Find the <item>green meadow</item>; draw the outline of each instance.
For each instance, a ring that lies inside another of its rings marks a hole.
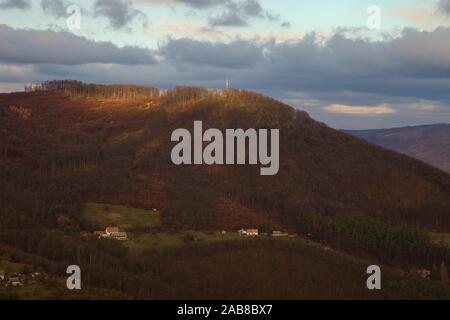
[[[104,228],[108,226],[117,226],[121,229],[125,230],[140,227],[153,227],[160,224],[160,215],[159,211],[133,208],[123,206],[98,203],[87,203],[83,209],[83,218],[87,221],[98,224],[100,227]]]

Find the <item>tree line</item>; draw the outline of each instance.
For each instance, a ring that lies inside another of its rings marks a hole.
[[[89,84],[74,80],[49,80],[36,85],[25,85],[25,92],[42,91],[60,91],[72,96],[84,95],[98,97],[107,97],[131,99],[140,98],[150,98],[159,97],[164,91],[157,88],[132,85],[111,85]]]

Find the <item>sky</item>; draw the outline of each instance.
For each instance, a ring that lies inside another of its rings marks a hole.
[[[256,91],[276,98],[292,106],[306,111],[314,118],[338,129],[372,129],[445,122],[450,123],[450,0],[167,0],[0,0],[0,93],[22,90],[24,85],[54,79],[72,79],[92,83],[130,83],[167,88],[179,85],[219,88],[229,79],[232,87]]]

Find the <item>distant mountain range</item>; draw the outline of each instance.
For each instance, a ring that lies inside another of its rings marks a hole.
[[[426,125],[387,129],[365,130],[343,130],[347,133],[364,139],[370,142],[415,158],[423,161],[445,171],[450,173],[450,124],[434,124],[432,125]]]

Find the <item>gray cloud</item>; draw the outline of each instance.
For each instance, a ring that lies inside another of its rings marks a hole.
[[[399,37],[382,41],[372,41],[360,38],[349,38],[342,34],[337,33],[325,42],[319,44],[318,37],[313,33],[306,36],[301,40],[285,42],[238,40],[227,43],[203,41],[188,39],[170,39],[155,52],[164,59],[157,63],[149,50],[129,47],[119,48],[108,42],[94,42],[65,32],[16,30],[0,25],[0,61],[8,63],[23,64],[58,64],[69,65],[91,63],[113,63],[126,65],[139,64],[152,64],[152,68],[164,68],[173,81],[184,81],[205,86],[221,85],[225,77],[232,79],[236,86],[274,92],[308,92],[318,98],[331,100],[335,97],[342,97],[348,103],[353,101],[363,106],[365,98],[374,101],[376,96],[393,97],[406,97],[450,101],[450,28],[441,27],[431,32],[405,29]],[[121,78],[129,77],[125,82],[134,82],[134,74],[127,72],[126,68],[121,70]],[[356,101],[355,95],[341,95],[341,93],[356,93],[365,97]],[[148,71],[158,80],[161,74]]]
[[[68,5],[65,1],[61,0],[42,0],[41,2],[41,6],[44,12],[52,15],[56,17],[63,17],[67,15],[67,12],[66,12]]]
[[[259,0],[172,0],[166,2],[171,5],[178,4],[197,9],[220,9],[221,13],[214,16],[209,19],[209,25],[213,27],[220,26],[224,26],[243,27],[248,26],[249,19],[254,18],[265,19],[273,21],[279,20],[279,15],[273,13],[264,9]],[[149,3],[161,3],[161,0],[140,0]]]
[[[408,29],[404,31],[401,37],[385,41],[376,42],[360,39],[350,39],[338,34],[329,39],[324,45],[318,45],[316,35],[311,34],[300,41],[270,45],[266,48],[269,52],[266,56],[265,67],[255,79],[257,87],[276,88],[280,90],[303,91],[308,91],[317,93],[345,91],[394,96],[413,96],[425,98],[437,98],[450,100],[450,32],[450,28],[439,28],[432,32],[420,32],[416,30]]]
[[[228,43],[215,43],[196,41],[187,39],[171,40],[160,49],[160,53],[167,58],[169,62],[183,67],[179,71],[190,75],[190,79],[198,79],[201,68],[209,70],[210,77],[209,83],[216,80],[215,75],[231,77],[237,86],[276,92],[306,92],[323,99],[330,95],[331,99],[338,98],[340,93],[347,92],[360,93],[373,102],[376,96],[404,97],[450,101],[450,28],[439,28],[431,32],[419,31],[411,29],[405,29],[400,37],[382,41],[370,41],[366,39],[348,38],[339,33],[320,45],[316,34],[310,34],[300,41],[279,43],[269,42],[262,43],[241,40]],[[345,102],[355,102],[355,96],[343,95]],[[214,72],[214,68],[229,68],[228,72]],[[203,78],[209,73],[205,71],[200,73]],[[356,102],[363,105],[362,99]]]
[[[0,62],[23,64],[41,63],[64,64],[107,63],[129,64],[151,64],[155,62],[150,51],[145,49],[134,47],[126,47],[120,48],[109,42],[97,42],[86,39],[67,32],[58,32],[47,30],[28,30],[14,29],[4,25],[0,25]]]
[[[214,17],[209,20],[209,25],[213,27],[220,26],[224,26],[243,27],[248,26],[248,23],[245,17],[236,12],[230,11],[215,17]]]
[[[278,20],[279,16],[268,11],[263,8],[258,0],[254,0],[234,1],[228,0],[221,3],[226,7],[225,12],[217,16],[210,18],[209,22],[210,26],[232,26],[239,27],[248,26],[248,20],[252,18],[256,18],[265,19],[273,21]]]
[[[145,14],[140,11],[135,9],[131,1],[129,0],[96,0],[94,7],[94,16],[102,16],[106,17],[109,21],[111,26],[115,29],[121,29],[125,27],[131,23],[136,17],[141,16],[145,16]]]
[[[262,48],[255,43],[241,40],[237,40],[227,44],[221,43],[204,42],[188,39],[177,39],[179,40],[170,39],[164,46],[160,48],[160,53],[167,58],[179,65],[186,63],[195,64],[201,64],[215,67],[235,69],[254,67],[259,62],[263,60]]]
[[[0,26],[0,61],[8,63],[0,66],[0,83],[35,82],[55,78],[59,79],[70,78],[88,82],[111,83],[133,83],[163,87],[186,85],[213,87],[223,87],[225,77],[229,78],[233,87],[259,91],[284,100],[290,104],[306,110],[319,119],[340,128],[392,125],[423,122],[438,119],[450,121],[450,28],[441,27],[431,32],[405,29],[400,36],[377,41],[347,36],[340,31],[323,43],[313,32],[300,40],[288,42],[237,40],[228,43],[201,41],[189,39],[170,39],[160,47],[157,53],[163,59],[154,63],[149,51],[135,48],[121,49],[106,43],[95,43],[79,37],[69,38],[65,32],[56,34],[46,31],[26,31],[26,37],[19,32],[9,38],[4,35],[18,30]],[[333,114],[322,107],[329,105],[356,106],[366,107],[387,105],[396,112],[385,115],[351,115]],[[45,46],[41,44],[41,37],[49,39],[62,37],[64,41],[48,40]],[[147,65],[132,65],[142,60],[147,61]],[[62,48],[68,51],[56,54]],[[351,123],[357,118],[357,124]],[[78,52],[84,53],[80,58]]]
[[[242,5],[242,9],[243,11],[246,15],[255,17],[258,16],[262,16],[264,11],[261,5],[258,1],[254,0],[246,0]]]
[[[30,8],[31,5],[29,0],[4,0],[0,2],[0,8],[5,9],[11,9],[15,8],[20,9],[26,9]]]
[[[225,2],[227,2],[227,0],[178,0],[175,2],[178,2],[191,7],[200,9],[209,8],[220,6]]]
[[[438,10],[445,14],[450,16],[450,0],[440,0],[437,5],[438,6]]]

